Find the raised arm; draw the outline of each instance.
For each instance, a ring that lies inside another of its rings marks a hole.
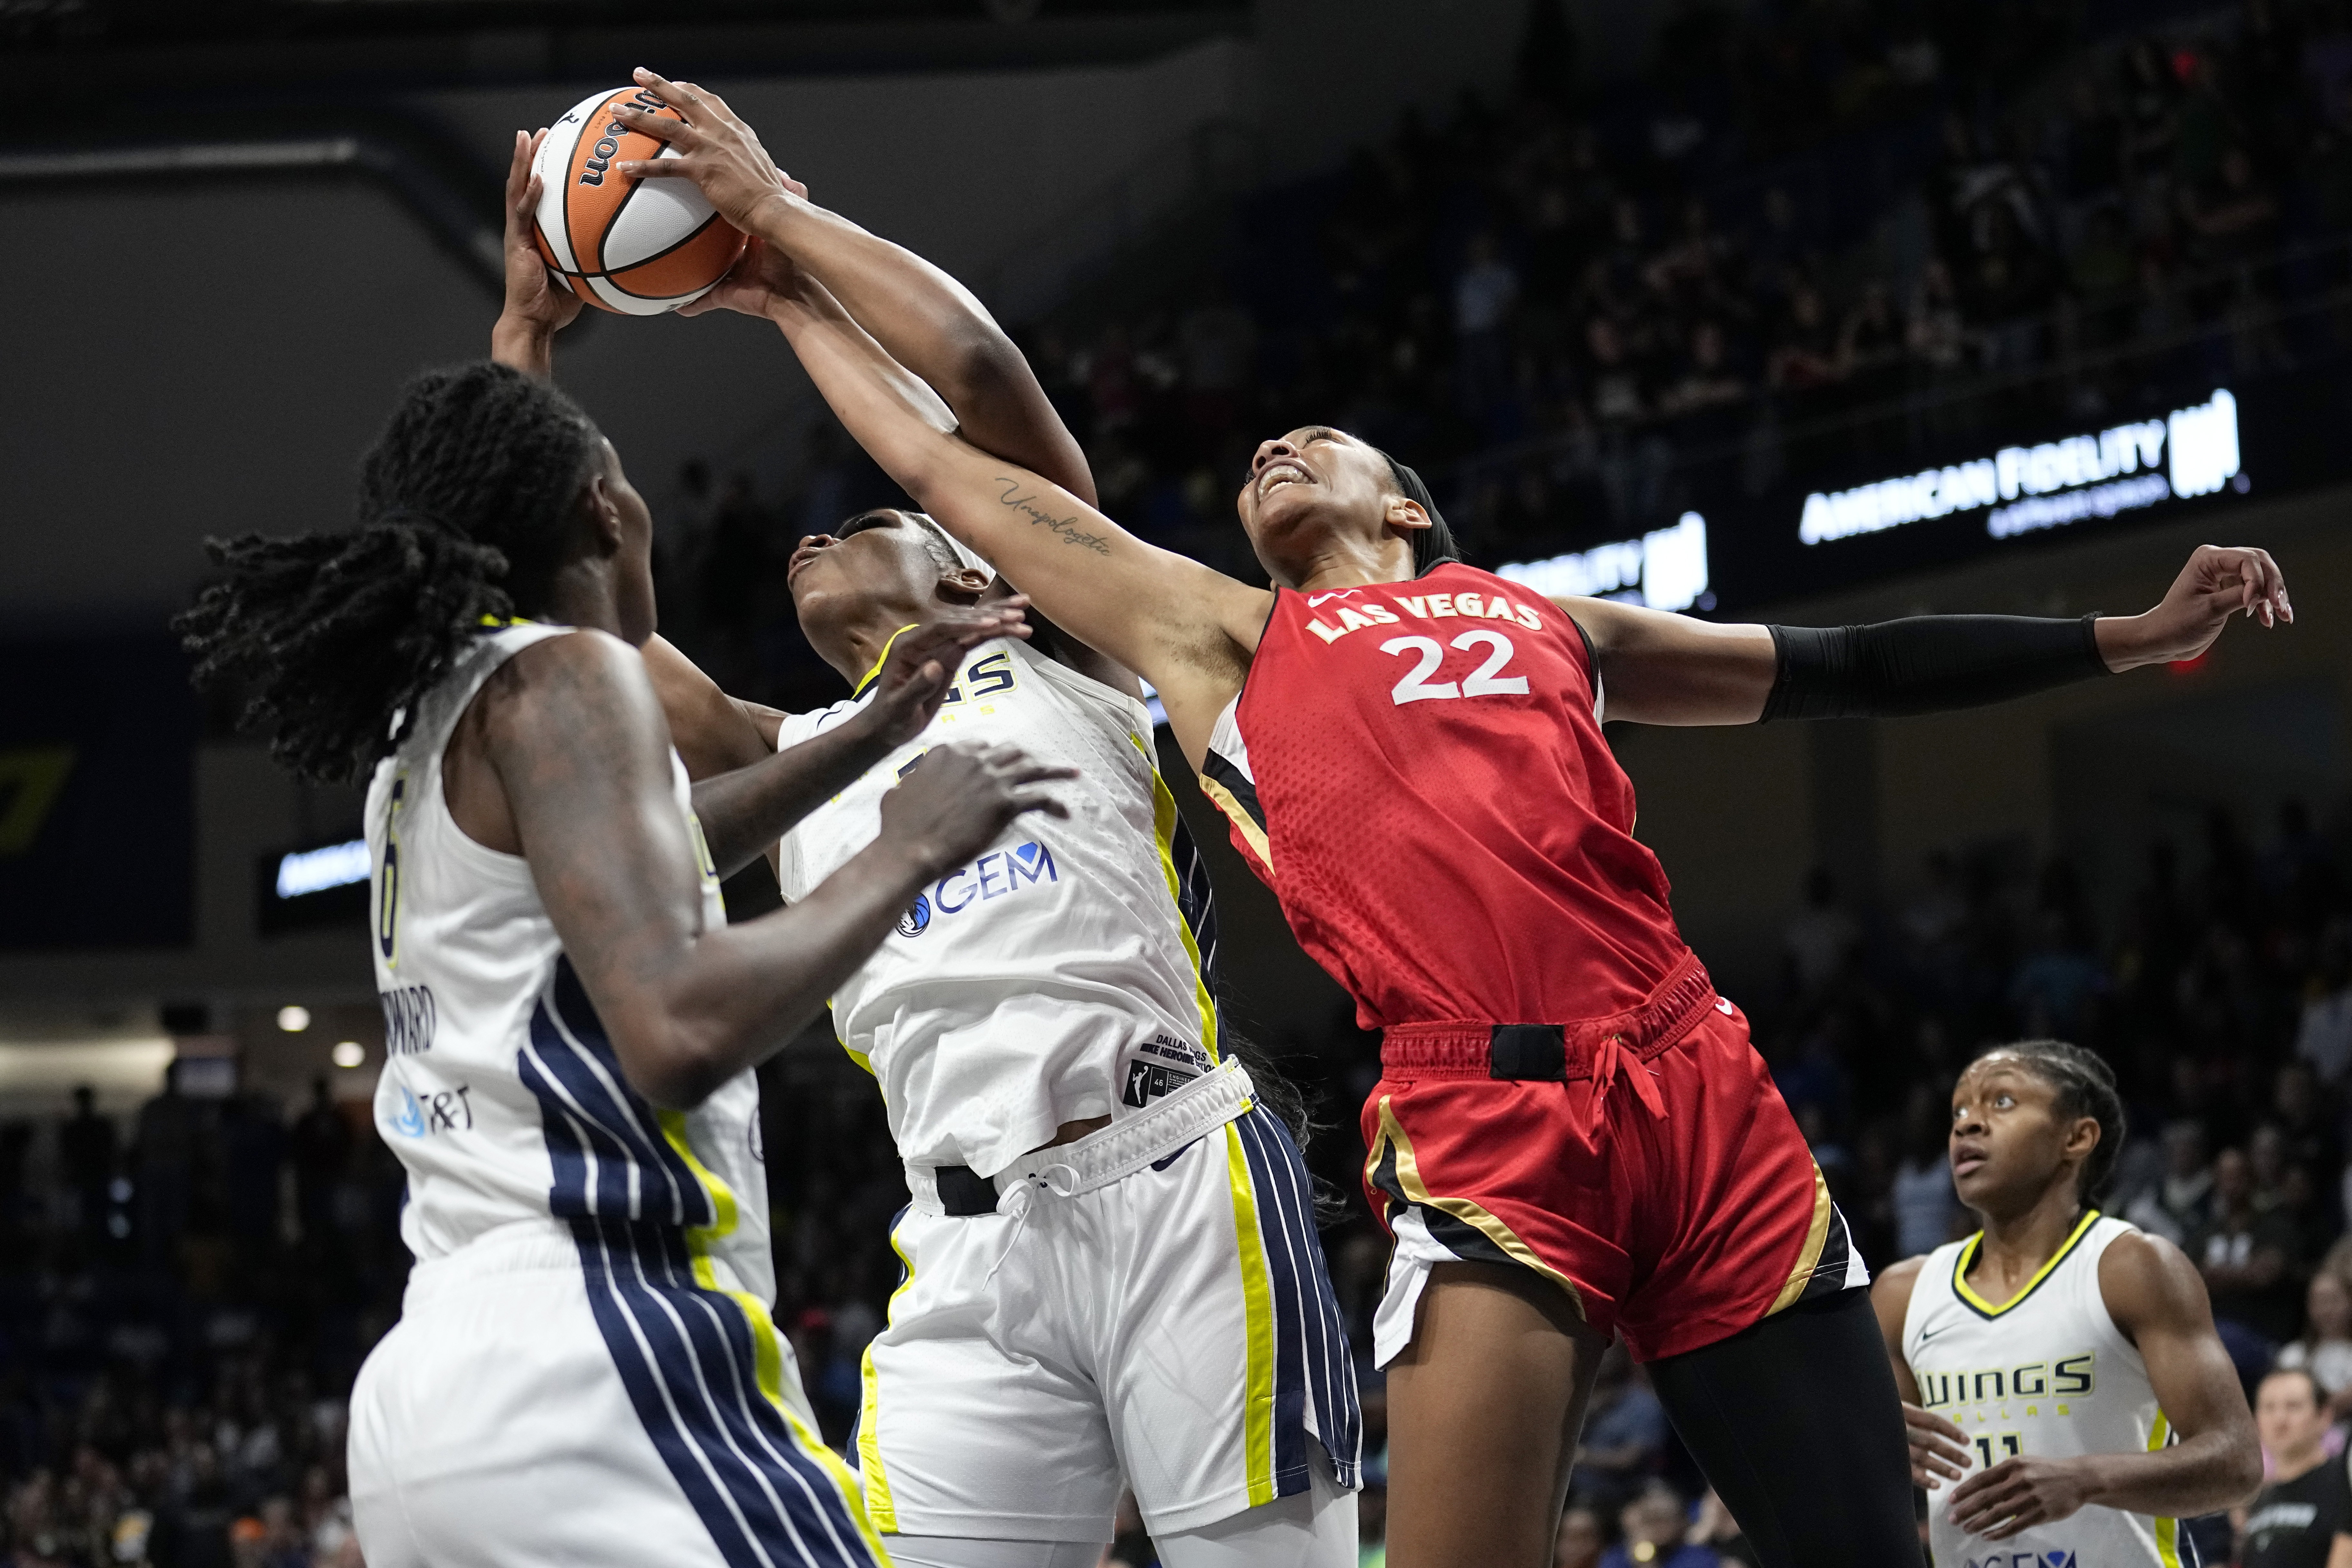
[[[1198,762],[1217,713],[1237,691],[1271,603],[1271,595],[1132,537],[1065,489],[1023,465],[990,456],[958,435],[954,414],[928,384],[890,356],[819,282],[801,271],[789,298],[778,297],[772,313],[836,415],[874,459],[931,515],[1002,570],[1055,622],[1157,686],[1186,751]],[[625,164],[627,174],[694,179],[719,211],[761,245],[781,252],[795,236],[810,232],[802,206],[752,133],[715,95],[643,74],[638,79],[681,109],[686,122],[660,121],[660,133],[680,155]]]
[[[977,298],[950,274],[912,252],[808,201],[807,186],[780,174],[781,189],[796,200],[778,218],[782,231],[769,236],[782,256],[824,285],[853,320],[868,329],[888,355],[940,395],[969,443],[1048,479],[1091,506],[1098,498],[1083,450],[1055,409],[1024,356]],[[719,286],[679,311],[689,316],[722,309],[765,316],[772,281],[755,256]],[[682,94],[699,89],[652,79]],[[648,124],[674,123],[647,116]]]
[[[602,633],[583,632],[533,645],[499,669],[477,700],[479,752],[499,783],[516,838],[557,932],[607,1031],[630,1086],[656,1105],[688,1109],[741,1070],[762,1060],[821,1010],[828,995],[876,948],[921,886],[984,847],[1018,815],[1035,808],[1063,814],[1045,787],[1071,770],[1045,768],[1012,749],[934,748],[884,804],[880,837],[799,904],[740,925],[704,929],[694,847],[672,802],[667,724],[636,651]]]
[[[2254,1423],[2234,1368],[2214,1329],[2203,1281],[2179,1248],[2158,1238],[2131,1234],[2114,1240],[2099,1260],[2099,1283],[2110,1315],[2141,1353],[2162,1415],[2179,1440],[2149,1451],[2053,1458],[2029,1457],[2007,1459],[1963,1483],[1954,1491],[1950,1516],[1960,1528],[1992,1540],[2003,1540],[2031,1526],[2063,1519],[2084,1505],[2096,1505],[2158,1517],[2186,1518],[2229,1508],[2251,1496],[2262,1481],[2263,1461]]]
[[[2205,546],[2197,548],[2160,603],[2139,616],[2056,619],[1993,616],[1921,616],[1867,626],[1825,628],[1713,624],[1681,616],[1584,597],[1554,601],[1576,619],[1592,643],[1610,717],[1665,725],[1738,724],[1779,718],[1895,717],[1952,710],[2000,701],[2112,672],[2196,657],[2210,647],[2232,616],[2241,613],[2268,627],[2294,618],[2281,570],[2261,548]]]

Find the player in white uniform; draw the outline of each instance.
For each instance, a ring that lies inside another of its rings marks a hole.
[[[1213,987],[1215,931],[1207,877],[1157,768],[1151,721],[1132,676],[1089,648],[1041,626],[1034,644],[1012,637],[971,648],[929,726],[818,806],[782,843],[778,871],[787,900],[803,899],[874,840],[881,798],[925,751],[953,741],[1004,741],[1077,772],[1066,818],[1034,817],[913,896],[879,952],[833,994],[836,1031],[879,1083],[913,1198],[891,1233],[908,1274],[869,1352],[856,1448],[867,1510],[902,1568],[1092,1568],[1126,1480],[1169,1568],[1351,1568],[1360,1429],[1353,1372],[1314,1223],[1310,1184],[1294,1141],[1224,1037]],[[800,716],[730,703],[673,649],[648,649],[677,743],[714,765],[751,763],[772,745],[818,744],[861,720],[892,646],[1006,594],[986,565],[918,516],[884,509],[801,543],[786,572],[803,632],[853,689],[847,700]],[[892,247],[869,281],[929,323],[930,354],[908,356],[973,442],[1093,492],[1084,458],[1017,352],[969,293]],[[562,305],[536,303],[537,261],[512,263],[499,357],[542,374]],[[767,291],[756,262],[699,303],[761,314]]]
[[[778,829],[776,804],[859,750],[905,733],[872,725],[691,795],[637,649],[654,627],[649,518],[609,446],[568,399],[511,369],[480,363],[415,382],[362,468],[359,524],[347,531],[215,544],[226,575],[181,623],[204,679],[246,677],[282,761],[322,779],[373,764],[365,826],[374,864],[373,949],[388,1033],[375,1118],[410,1174],[402,1233],[417,1258],[399,1323],[371,1354],[353,1390],[349,1465],[358,1534],[373,1566],[671,1563],[722,1568],[860,1568],[884,1560],[852,1474],[814,1436],[789,1353],[774,1326],[753,1067],[814,1016],[918,893],[1030,812],[1055,812],[1045,783],[1067,776],[1005,749],[939,748],[883,807],[881,837],[796,908],[730,928],[714,874]],[[969,615],[949,641],[1004,631],[1012,616]],[[948,670],[933,659],[913,672],[942,697]],[[894,697],[893,722],[929,710]]]
[[[2110,1069],[2090,1051],[2046,1039],[1993,1047],[1973,1061],[1954,1089],[1949,1154],[1960,1200],[1984,1222],[1981,1232],[1885,1270],[1872,1290],[1905,1404],[1916,1482],[1928,1489],[1932,1555],[1938,1568],[2180,1568],[2198,1560],[2179,1521],[2242,1502],[2261,1481],[2262,1460],[2244,1393],[2213,1327],[2202,1279],[2178,1248],[2090,1206],[2120,1151],[2125,1121]]]

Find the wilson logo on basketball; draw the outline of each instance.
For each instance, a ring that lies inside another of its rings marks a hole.
[[[614,163],[675,156],[658,139],[628,130],[614,116],[625,105],[673,121],[682,117],[646,89],[628,88],[597,95],[576,105],[550,129],[533,163],[543,190],[534,217],[537,246],[558,283],[589,304],[617,313],[657,315],[697,299],[723,277],[744,247],[744,236],[717,216],[691,180],[640,180],[614,171]]]

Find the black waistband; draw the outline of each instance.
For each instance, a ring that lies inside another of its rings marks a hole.
[[[1000,1194],[993,1180],[978,1174],[966,1165],[953,1165],[936,1168],[936,1183],[938,1194],[946,1214],[951,1216],[963,1217],[995,1213]]]

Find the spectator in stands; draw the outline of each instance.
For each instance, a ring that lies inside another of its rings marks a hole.
[[[2296,1303],[2290,1280],[2297,1240],[2286,1217],[2258,1205],[2252,1165],[2245,1151],[2224,1149],[2214,1163],[2214,1206],[2210,1217],[2189,1240],[2186,1249],[2205,1278],[2216,1321],[2223,1325],[2225,1342],[2233,1326],[2242,1338],[2231,1346],[2234,1356],[2248,1335],[2273,1344],[2292,1333]]]
[[[1602,1556],[1603,1568],[1717,1568],[1720,1559],[1709,1547],[1688,1541],[1689,1521],[1682,1498],[1663,1482],[1654,1482],[1622,1510],[1620,1517],[1623,1538]]]
[[[1632,1497],[1660,1463],[1668,1430],[1663,1406],[1621,1342],[1605,1352],[1597,1373],[1570,1481],[1570,1495],[1606,1514]]]
[[[311,1101],[290,1132],[290,1159],[295,1177],[298,1219],[305,1241],[321,1241],[334,1231],[337,1191],[349,1165],[353,1139],[350,1122],[334,1105],[326,1079],[313,1079]]]
[[[1688,1541],[1713,1552],[1723,1568],[1760,1568],[1760,1557],[1720,1498],[1711,1488],[1701,1499],[1687,1537]]]
[[[75,1112],[58,1130],[59,1156],[68,1184],[74,1196],[79,1226],[86,1237],[95,1241],[105,1235],[110,1187],[116,1175],[117,1135],[112,1119],[96,1113],[93,1089],[84,1084],[71,1091]]]
[[[2305,985],[2294,1047],[2296,1057],[2308,1063],[2322,1083],[2332,1089],[2342,1084],[2352,1063],[2352,929],[2340,918],[2328,924],[2321,944],[2318,963]]]
[[[1949,1163],[1948,1114],[1944,1113],[1934,1083],[1919,1085],[1905,1115],[1905,1153],[1892,1183],[1892,1203],[1895,1224],[1895,1258],[1902,1258],[1921,1256],[1951,1238],[1961,1212],[1953,1185]]]
[[[181,1089],[182,1064],[176,1060],[166,1068],[162,1093],[148,1101],[139,1113],[136,1144],[138,1227],[142,1254],[151,1265],[168,1268],[175,1259],[179,1244],[187,1226],[196,1153],[195,1110]]]
[[[2144,1230],[2184,1246],[2203,1230],[2213,1211],[2215,1175],[2206,1157],[2205,1133],[2200,1121],[2181,1118],[2164,1129],[2165,1172],[2161,1182],[2129,1202],[2124,1216]]]
[[[1553,1568],[1601,1568],[1607,1538],[1601,1517],[1591,1507],[1573,1503],[1564,1511],[1556,1542]]]
[[[2280,1349],[2275,1363],[2279,1368],[2308,1370],[2327,1396],[2330,1420],[2340,1420],[2352,1414],[2352,1286],[2338,1272],[2324,1268],[2313,1275],[2305,1292],[2305,1320],[2301,1336]]]

